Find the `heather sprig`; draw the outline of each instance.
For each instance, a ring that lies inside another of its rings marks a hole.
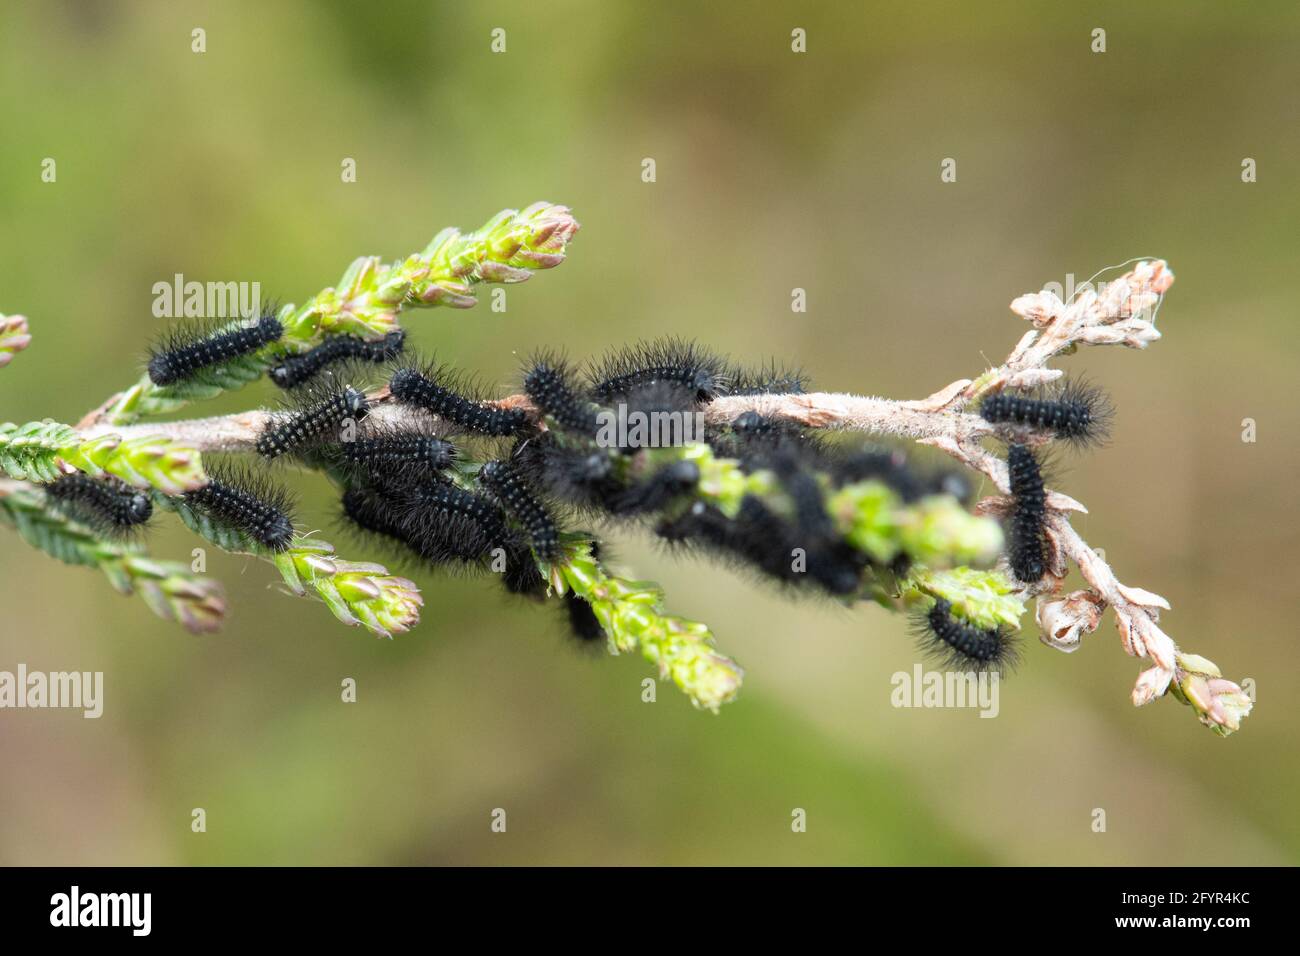
[[[0,423],[0,469],[10,477],[21,480],[51,481],[60,474],[59,462],[63,462],[92,476],[113,475],[135,488],[156,489],[166,494],[176,494],[202,486],[207,481],[199,451],[164,435],[145,435],[124,439],[111,433],[84,440],[70,426],[50,420],[19,424]]]
[[[392,532],[440,534],[440,546],[415,549],[427,565],[469,550],[481,571],[498,533],[509,561],[506,589],[530,598],[579,596],[615,654],[638,651],[702,708],[716,710],[737,694],[743,672],[715,649],[708,626],[666,614],[658,585],[616,577],[600,565],[590,533],[563,530],[571,515],[550,509],[551,496],[579,511],[655,524],[657,534],[757,568],[787,586],[809,581],[841,599],[925,607],[933,638],[984,665],[1011,659],[1011,634],[1031,597],[1044,644],[1073,651],[1112,609],[1125,651],[1150,661],[1132,692],[1135,705],[1172,693],[1218,734],[1232,733],[1253,707],[1250,698],[1206,659],[1183,652],[1157,621],[1170,604],[1158,595],[1123,583],[1069,523],[1084,506],[1037,480],[1029,489],[1014,461],[1047,442],[1102,436],[1088,431],[1108,408],[1086,398],[1039,399],[1062,374],[1048,363],[1082,344],[1143,348],[1159,339],[1152,313],[1174,280],[1164,261],[1142,262],[1114,280],[1065,302],[1048,292],[1021,296],[1011,307],[1032,325],[1002,365],[913,401],[808,391],[805,378],[766,368],[747,372],[688,344],[644,345],[618,353],[609,390],[642,412],[686,413],[705,423],[705,437],[668,448],[610,448],[588,432],[602,382],[570,389],[561,363],[534,367],[521,396],[482,401],[418,370],[356,400],[346,421],[293,429],[296,442],[275,445],[343,486],[345,494],[382,503]],[[163,365],[164,388],[144,379],[73,428],[52,421],[0,426],[0,469],[7,473],[4,512],[30,542],[68,560],[100,566],[120,588],[139,590],[157,611],[199,629],[219,618],[212,589],[181,570],[105,540],[42,507],[26,480],[49,481],[67,467],[149,488],[201,536],[225,549],[274,562],[292,593],[320,597],[339,619],[385,637],[417,622],[422,601],[414,584],[376,564],[341,560],[329,544],[280,528],[271,550],[179,497],[207,482],[199,451],[249,452],[269,445],[283,421],[262,411],[143,427],[129,422],[242,386],[288,356],[303,355],[333,335],[377,343],[395,332],[404,309],[427,306],[470,307],[480,282],[515,283],[562,262],[577,225],[565,207],[542,204],[501,213],[476,232],[443,231],[423,251],[388,265],[371,256],[354,261],[337,285],[273,316],[283,333],[262,348],[224,330]],[[350,440],[352,426],[456,437],[456,458],[447,469],[346,469],[315,445]],[[915,472],[896,452],[821,439],[823,429],[852,430],[932,445],[991,481],[998,494],[968,508],[967,482]],[[464,522],[451,528],[422,504],[447,498],[450,482],[475,502],[476,535]],[[1031,505],[1036,560],[1013,581],[1001,568],[1017,568],[1015,533]],[[0,364],[26,343],[26,325],[0,319]],[[1069,561],[1075,563],[1087,586],[1061,598]],[[995,438],[1011,446],[1005,457],[990,445]],[[998,520],[1011,518],[1010,548]],[[258,351],[221,361],[241,348]]]
[[[237,527],[193,506],[183,498],[161,498],[157,499],[162,506],[175,512],[189,529],[222,550],[230,553],[251,555],[274,564],[292,593],[299,596],[314,594],[323,600],[337,619],[351,626],[363,626],[377,636],[391,638],[393,634],[407,631],[417,623],[423,601],[415,584],[407,579],[390,574],[381,564],[349,562],[340,558],[330,543],[296,535],[287,548],[277,551],[268,548]]]
[[[669,678],[698,707],[716,713],[721,705],[736,699],[743,679],[743,668],[714,648],[714,638],[707,625],[667,614],[662,607],[664,594],[657,584],[641,581],[632,581],[611,575],[593,555],[590,540],[571,543],[566,557],[550,566],[549,582],[558,596],[571,589],[589,603],[606,634],[611,654],[640,652],[645,659],[658,667],[660,678]]]
[[[139,546],[106,541],[89,529],[52,508],[39,489],[12,481],[6,486],[0,486],[0,512],[28,544],[65,563],[97,568],[102,571],[116,590],[125,595],[139,594],[153,612],[161,618],[178,622],[193,634],[218,631],[224,619],[226,604],[220,582],[192,572],[185,564],[152,559]]]
[[[241,388],[263,376],[281,357],[305,354],[330,336],[350,334],[376,343],[398,329],[399,314],[407,307],[449,306],[464,309],[475,305],[474,287],[481,283],[517,283],[565,261],[567,246],[580,227],[566,207],[540,201],[522,210],[504,209],[479,229],[465,234],[451,227],[440,232],[423,251],[386,265],[374,255],[353,260],[336,285],[323,290],[299,306],[285,305],[275,314],[284,331],[279,340],[256,352],[203,370],[187,381],[163,386],[155,385],[147,375],[112,400],[102,412],[102,421],[114,425],[127,424],[140,418],[170,413],[192,402]]]

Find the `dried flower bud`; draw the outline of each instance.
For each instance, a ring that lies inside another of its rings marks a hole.
[[[1166,693],[1174,676],[1174,672],[1161,667],[1155,666],[1141,673],[1135,686],[1132,696],[1134,706],[1143,706]]]
[[[1046,601],[1039,599],[1036,612],[1036,619],[1041,630],[1040,640],[1046,645],[1070,654],[1079,648],[1083,634],[1095,632],[1107,603],[1090,590],[1078,590],[1059,600]]]

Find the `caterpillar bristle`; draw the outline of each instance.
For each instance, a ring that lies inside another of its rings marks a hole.
[[[1081,381],[1069,381],[1061,386],[1024,394],[1003,391],[986,396],[980,404],[980,416],[990,423],[1044,433],[1079,446],[1100,445],[1106,440],[1113,415],[1113,407],[1103,389]]]
[[[1009,445],[1007,462],[1012,503],[1008,532],[1007,549],[1008,563],[1015,577],[1023,583],[1037,583],[1046,573],[1044,527],[1046,513],[1044,480],[1037,457],[1028,446],[1018,443]]]
[[[727,366],[725,361],[692,341],[675,338],[666,338],[652,341],[643,341],[614,351],[589,366],[588,375],[593,396],[601,402],[612,402],[639,387],[665,383],[687,389],[698,403],[710,402],[719,395],[727,393]]]
[[[269,376],[274,384],[285,389],[298,387],[312,380],[327,368],[344,364],[357,368],[368,365],[379,365],[397,358],[404,350],[406,331],[398,328],[375,342],[350,334],[342,334],[329,337],[308,352],[298,355],[287,356],[269,370]]]
[[[184,493],[180,497],[187,505],[217,521],[236,529],[254,542],[271,552],[282,552],[290,546],[294,537],[293,518],[294,497],[282,486],[262,473],[248,468],[217,462],[206,463],[209,482],[204,487]]]
[[[538,558],[544,561],[554,560],[559,551],[559,533],[555,522],[546,508],[516,470],[504,460],[494,460],[483,463],[478,476],[480,484],[492,494],[506,511],[515,517],[523,527]]]
[[[256,352],[281,338],[284,331],[283,326],[273,312],[267,311],[249,325],[225,320],[181,323],[168,330],[151,349],[147,364],[149,379],[157,386],[170,386],[189,380],[204,370]]]
[[[46,495],[54,507],[69,517],[86,525],[103,537],[118,539],[130,538],[142,530],[153,514],[152,502],[146,492],[133,488],[115,477],[95,478],[78,472],[63,475],[43,486]]]
[[[423,409],[441,418],[458,429],[496,437],[507,437],[518,433],[528,425],[528,416],[522,409],[504,407],[463,394],[472,389],[462,377],[444,366],[423,363],[403,365],[392,372],[389,382],[390,393],[399,403]]]
[[[289,405],[296,410],[274,414],[256,439],[255,448],[263,458],[274,459],[291,452],[339,440],[345,425],[350,423],[354,426],[366,417],[370,408],[366,395],[350,385],[335,385],[331,383],[313,386],[291,394]]]
[[[1014,636],[1005,628],[981,629],[956,616],[949,600],[939,598],[930,608],[917,616],[914,625],[922,651],[946,670],[967,670],[999,672],[1013,667],[1019,658]]]

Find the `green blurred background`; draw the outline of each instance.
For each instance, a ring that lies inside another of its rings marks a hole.
[[[530,348],[559,344],[579,358],[641,335],[683,334],[749,359],[773,354],[802,364],[821,387],[916,398],[1003,357],[1025,328],[1005,307],[1014,296],[1136,256],[1165,256],[1179,277],[1159,316],[1165,338],[1146,352],[1090,350],[1064,361],[1112,390],[1120,412],[1111,446],[1065,462],[1059,485],[1092,508],[1076,525],[1126,581],[1164,594],[1175,607],[1161,622],[1183,646],[1258,684],[1258,707],[1236,737],[1217,739],[1171,698],[1138,712],[1128,701],[1139,664],[1122,653],[1111,619],[1072,657],[1027,640],[1027,660],[1002,688],[1000,717],[891,708],[889,676],[917,659],[904,622],[877,609],[789,602],[727,572],[675,560],[635,535],[614,540],[619,565],[665,584],[674,611],[708,621],[748,674],[742,698],[714,718],[662,684],[657,704],[640,702],[644,662],[575,653],[555,612],[503,602],[490,582],[424,578],[425,622],[390,644],[336,624],[324,607],[279,594],[268,565],[214,553],[234,609],[224,634],[196,638],[157,620],[90,571],[55,564],[0,528],[0,668],[104,670],[107,705],[98,722],[68,711],[0,712],[0,863],[621,863],[1278,864],[1300,857],[1295,672],[1295,254],[1300,202],[1300,19],[1293,4],[1057,3],[340,3],[5,3],[0,22],[0,311],[29,315],[35,343],[0,375],[0,420],[75,419],[137,375],[142,347],[157,331],[150,286],[169,278],[261,280],[264,294],[301,303],[361,254],[406,255],[446,224],[474,228],[499,209],[543,199],[571,205],[583,226],[564,265],[508,292],[508,312],[424,310],[406,320],[417,343],[507,386]],[[352,558],[371,557],[334,526],[324,486],[312,478],[305,516]],[[152,550],[183,560],[196,541],[165,517]],[[264,385],[201,407],[198,414],[237,410],[270,398]],[[939,183],[942,158],[958,159],[958,183]],[[807,289],[808,314],[790,313],[791,288]],[[358,703],[340,703],[342,678],[358,680]],[[808,53],[790,52],[791,28],[807,29]],[[507,30],[507,53],[489,52],[491,28]],[[489,832],[494,807],[508,810],[508,833]],[[1241,183],[1242,158],[1258,160],[1259,182]],[[58,183],[40,182],[42,158],[57,159]],[[340,182],[342,158],[357,159],[358,182]],[[190,832],[192,807],[207,810],[207,833]],[[1108,52],[1090,52],[1092,28],[1106,28]],[[207,30],[207,53],[190,52],[192,28]],[[791,833],[792,809],[807,810],[808,833]],[[1258,420],[1258,442],[1240,441],[1244,417]],[[656,159],[658,182],[641,182],[642,158]],[[1092,832],[1092,808],[1107,811],[1107,832]]]

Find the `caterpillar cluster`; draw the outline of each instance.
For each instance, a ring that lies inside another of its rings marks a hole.
[[[1080,382],[1068,382],[1062,388],[1026,395],[1019,395],[1003,392],[987,396],[980,404],[980,415],[991,424],[1041,433],[1081,446],[1101,444],[1107,436],[1114,410],[1102,389]]]
[[[404,349],[405,331],[399,329],[389,333],[378,341],[368,341],[358,336],[347,334],[334,335],[304,354],[285,357],[268,372],[273,383],[282,388],[295,388],[312,380],[329,366],[342,364],[379,365],[398,357]]]
[[[1002,628],[982,629],[957,617],[949,600],[939,598],[929,609],[918,617],[915,626],[923,649],[946,669],[972,668],[976,670],[998,671],[1015,663],[1016,648],[1011,634]]]
[[[86,525],[102,536],[112,538],[126,538],[141,530],[151,517],[153,509],[152,502],[146,493],[136,489],[113,477],[94,478],[81,473],[63,474],[44,486],[46,496],[53,506],[67,516]]]
[[[547,587],[523,533],[508,524],[506,515],[493,497],[443,480],[419,482],[405,487],[391,483],[359,482],[346,488],[342,497],[343,518],[362,531],[388,540],[425,565],[485,571],[499,571],[504,588],[513,593],[537,597],[544,595]]]
[[[552,353],[538,356],[522,371],[523,390],[536,413],[492,400],[444,366],[407,359],[388,376],[391,401],[436,416],[437,430],[368,422],[354,433],[371,409],[362,391],[318,373],[337,363],[376,364],[397,357],[405,343],[400,331],[376,343],[343,334],[274,366],[272,380],[290,392],[289,408],[272,416],[255,443],[266,460],[297,454],[326,467],[341,481],[343,518],[366,534],[382,537],[426,565],[498,572],[507,591],[536,598],[548,592],[542,566],[563,555],[562,515],[570,510],[643,524],[672,547],[705,552],[788,585],[839,597],[859,596],[867,584],[905,572],[913,558],[905,551],[885,564],[845,537],[828,509],[829,497],[850,484],[879,481],[908,503],[933,494],[969,500],[972,488],[958,473],[919,471],[898,449],[840,443],[802,425],[749,410],[724,423],[705,422],[704,409],[722,396],[805,392],[805,375],[774,363],[748,369],[681,339],[638,343],[577,370]],[[986,397],[979,412],[1007,440],[1011,495],[1007,555],[1012,572],[1021,582],[1035,583],[1046,573],[1045,492],[1039,463],[1028,443],[1047,436],[1083,444],[1103,440],[1111,411],[1099,389],[1069,384],[1059,391],[1029,395],[999,394]],[[235,527],[269,551],[284,550],[294,536],[284,494],[241,477],[217,475],[209,486],[184,496],[194,508]],[[714,457],[780,492],[747,492],[725,510],[701,492],[703,458],[656,455],[657,443],[634,441],[610,425],[633,417],[690,422],[698,429],[682,440],[707,446]],[[222,330],[157,351],[149,366],[154,381],[180,381],[211,365],[255,351],[283,334],[274,317],[265,316],[253,327]],[[939,600],[924,617],[930,643],[956,662],[999,668],[1012,656],[1006,633],[976,629]],[[590,605],[570,593],[564,607],[575,635],[592,642],[604,632]],[[461,456],[459,435],[493,449],[477,469]]]
[[[255,353],[267,345],[280,339],[284,331],[283,324],[270,312],[266,312],[250,325],[199,323],[181,324],[168,331],[151,349],[147,365],[148,375],[155,386],[168,386],[189,381],[206,369]]]
[[[536,560],[554,560],[559,550],[559,532],[553,517],[503,462],[487,463],[476,480],[471,471],[459,469],[459,451],[450,439],[407,429],[381,427],[351,441],[323,447],[320,455],[333,464],[346,483],[342,501],[342,518],[362,532],[382,538],[424,565],[471,571],[496,571],[508,592],[535,597],[544,596],[547,588]]]
[[[794,586],[811,587],[836,596],[858,593],[872,561],[838,532],[825,507],[827,495],[847,484],[872,478],[884,482],[909,501],[931,493],[969,494],[969,485],[951,475],[927,476],[910,467],[900,452],[871,448],[846,449],[831,445],[803,426],[746,412],[726,426],[706,426],[693,440],[709,444],[718,456],[734,460],[747,474],[761,470],[775,475],[792,506],[780,512],[758,495],[745,495],[736,514],[726,514],[695,494],[702,474],[695,461],[679,459],[657,463],[652,448],[612,445],[596,425],[618,417],[605,402],[613,396],[620,421],[659,415],[695,416],[705,404],[740,387],[755,391],[805,386],[803,376],[771,366],[746,372],[692,345],[670,340],[624,350],[592,366],[584,388],[564,363],[548,355],[534,361],[524,374],[524,390],[549,427],[516,443],[511,463],[527,484],[568,505],[606,517],[629,519],[654,518],[653,531],[669,544],[708,552]],[[887,570],[898,571],[908,563],[905,555]]]
[[[279,484],[259,473],[216,463],[207,466],[209,481],[204,487],[185,493],[179,497],[190,507],[213,520],[234,529],[268,551],[281,552],[289,547],[294,537],[292,496]]]

